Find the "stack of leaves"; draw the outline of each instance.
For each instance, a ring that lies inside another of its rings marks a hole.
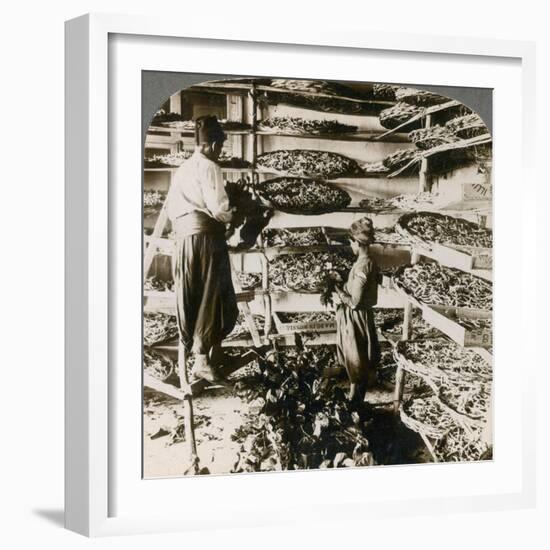
[[[408,148],[410,149],[401,149],[391,154],[384,158],[383,163],[386,168],[391,171],[397,170],[403,167],[412,161],[417,161],[410,165],[410,172],[419,170],[420,155],[416,149]]]
[[[442,436],[456,426],[456,424],[451,416],[444,410],[436,396],[428,393],[418,397],[413,396],[402,404],[402,410],[405,415],[424,427],[424,433],[430,437],[436,435]]]
[[[145,158],[144,165],[145,168],[155,168],[172,167],[176,167],[180,166],[183,162],[192,156],[193,152],[184,150],[183,151],[161,155],[154,155],[150,157]]]
[[[311,215],[332,212],[346,207],[351,201],[350,196],[344,191],[323,181],[302,178],[282,177],[261,182],[255,186],[255,190],[267,204],[280,211],[296,214]]]
[[[393,351],[393,345],[383,341],[379,343],[381,348],[380,361],[377,367],[377,378],[380,385],[390,391],[394,390],[396,381],[397,363]],[[404,393],[417,396],[426,396],[433,392],[423,379],[417,376],[405,376]]]
[[[456,320],[462,326],[472,333],[488,331],[492,330],[492,319],[477,319],[467,318],[462,316],[458,316]]]
[[[144,291],[155,291],[159,292],[172,291],[173,289],[173,281],[166,281],[154,276],[152,277],[148,277],[144,282]]]
[[[163,126],[180,130],[193,131],[195,128],[195,120],[176,120],[164,123],[163,122]],[[219,121],[222,127],[226,131],[242,131],[250,129],[250,125],[242,122],[236,121],[229,121],[225,119],[220,119]]]
[[[163,126],[171,128],[180,130],[193,131],[195,128],[195,120],[175,120],[161,123]]]
[[[472,113],[474,114],[469,114],[459,117],[454,118],[448,121],[445,126],[450,132],[460,138],[466,139],[489,133],[489,130],[481,118],[478,114]]]
[[[490,405],[491,391],[491,387],[490,383],[474,383],[467,381],[443,381],[435,383],[438,393],[439,400],[451,410],[469,418],[483,421],[488,413]]]
[[[235,340],[250,337],[250,330],[246,319],[242,313],[239,313],[235,326],[232,332],[228,335],[227,340]],[[253,319],[258,330],[261,331],[263,330],[265,323],[265,317],[262,315],[253,315]]]
[[[145,348],[143,355],[143,367],[145,372],[162,381],[166,381],[174,375],[176,367],[174,362],[168,359],[163,355],[149,348]]]
[[[352,266],[355,258],[350,251],[324,252],[297,254],[281,254],[269,261],[269,280],[270,290],[277,291],[290,291],[310,293],[316,293],[322,291],[326,276],[331,273],[335,273],[344,280]]]
[[[489,447],[479,436],[479,434],[470,434],[458,425],[446,433],[446,435],[437,441],[434,447],[434,452],[438,460],[442,462],[454,462],[475,461],[487,459],[491,459],[491,453]]]
[[[411,105],[404,102],[399,102],[392,106],[381,111],[379,117],[380,124],[385,128],[389,129],[393,129],[406,122],[414,116],[422,112],[422,108],[415,105]],[[412,123],[416,127],[420,127],[420,121],[416,121]]]
[[[410,361],[423,366],[428,370],[432,368],[437,370],[434,374],[434,378],[444,379],[452,383],[480,384],[489,382],[492,378],[492,367],[480,355],[469,349],[445,339],[435,340],[418,340],[402,341],[397,344],[397,352]]]
[[[370,162],[365,162],[360,166],[365,174],[379,174],[388,172],[388,168],[385,166],[383,161],[374,161]]]
[[[425,241],[438,243],[448,245],[455,245],[468,247],[493,248],[492,231],[477,224],[464,219],[436,213],[420,212],[415,214],[403,216],[398,223],[398,227],[403,229],[405,234],[409,233],[413,236]]]
[[[401,101],[409,104],[421,106],[429,106],[444,103],[450,101],[449,99],[443,96],[424,90],[406,87],[400,87],[395,90],[395,97],[397,101]]]
[[[168,315],[163,313],[145,313],[143,319],[143,342],[145,346],[153,346],[167,341],[172,339],[178,335],[178,330],[175,316]]]
[[[144,191],[143,196],[143,201],[144,207],[154,207],[161,206],[164,202],[166,194],[158,190],[153,191]]]
[[[283,116],[285,117],[271,117],[263,120],[258,123],[258,130],[272,132],[287,134],[304,135],[312,134],[316,135],[349,133],[357,131],[357,127],[341,123],[336,120],[311,120],[295,117]]]
[[[294,150],[279,150],[266,153],[258,156],[258,165],[262,168],[280,173],[297,176],[319,178],[333,178],[358,175],[362,174],[362,170],[356,161],[345,156],[334,152],[296,149]]]
[[[232,156],[224,151],[223,150],[216,162],[218,164],[223,168],[230,168],[237,169],[250,168],[252,163],[244,159],[237,157]]]
[[[407,293],[417,300],[426,304],[441,305],[459,307],[467,307],[487,310],[491,310],[493,297],[491,283],[482,279],[456,269],[442,266],[436,263],[418,263],[418,264],[404,268],[394,276],[394,283]]]
[[[255,379],[236,386],[237,393],[245,398],[261,402],[260,413],[254,416],[234,434],[233,438],[241,443],[238,459],[233,468],[233,472],[248,472],[365,466],[374,464],[368,441],[363,434],[363,424],[366,418],[366,413],[361,403],[351,403],[346,400],[343,390],[321,378],[322,371],[332,363],[333,351],[328,353],[318,347],[301,349],[296,352],[275,355],[269,360],[260,361],[260,373]]]
[[[387,228],[375,228],[375,234],[374,239],[375,243],[386,244],[407,244],[407,242],[402,235],[395,231],[393,227]]]
[[[259,287],[262,283],[262,274],[258,272],[254,272],[236,271],[236,276],[242,290],[252,290]]]
[[[159,125],[171,122],[184,120],[180,113],[170,112],[167,113],[164,109],[159,109],[155,114],[152,121],[151,125]]]
[[[389,101],[395,100],[395,92],[398,87],[394,85],[388,84],[378,83],[373,84],[373,94],[375,98],[386,100],[391,100]]]
[[[375,326],[386,335],[400,337],[403,332],[404,310],[391,308],[377,308],[374,310],[375,320]],[[444,335],[437,329],[428,323],[423,319],[421,310],[414,308],[411,318],[411,337],[415,339],[426,339],[439,338]]]
[[[442,145],[459,141],[459,138],[446,126],[435,125],[429,127],[415,130],[409,133],[409,138],[420,150],[427,150]]]
[[[395,351],[397,356],[401,356],[415,365],[415,373],[423,377],[435,393],[433,397],[458,426],[463,427],[468,424],[470,430],[469,439],[474,439],[480,434],[471,433],[481,430],[486,420],[490,404],[490,399],[492,375],[492,366],[473,351],[466,349],[446,340],[416,341],[399,342]],[[472,420],[476,420],[477,424],[471,424]]]
[[[360,207],[365,209],[369,212],[374,213],[389,210],[416,210],[424,208],[437,207],[438,196],[428,192],[416,194],[406,194],[386,199],[380,198],[372,198],[362,199],[359,204]]]
[[[259,96],[259,103],[262,108],[266,108],[270,105],[286,104],[295,107],[322,112],[355,115],[377,115],[380,109],[380,105],[375,102],[369,102],[355,101],[335,96],[330,97],[315,95],[302,95],[298,92],[294,93],[283,93],[268,91]]]
[[[305,323],[328,322],[335,322],[335,315],[330,312],[279,312],[278,315],[283,323]]]
[[[330,82],[319,80],[281,79],[272,79],[270,83],[271,87],[294,92],[317,93],[327,95],[360,99],[361,95],[353,89],[347,86],[337,82]]]
[[[327,244],[327,240],[321,227],[307,227],[303,228],[267,228],[262,233],[264,246],[269,247],[296,247],[313,246]]]

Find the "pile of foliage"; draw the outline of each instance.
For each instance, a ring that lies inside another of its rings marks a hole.
[[[235,390],[240,397],[253,402],[258,412],[234,433],[233,439],[241,443],[240,451],[233,472],[248,472],[367,466],[375,463],[368,442],[363,434],[365,422],[369,415],[364,403],[348,401],[342,389],[335,383],[322,378],[323,369],[334,364],[334,349],[328,347],[302,348],[272,354],[259,361],[259,368],[256,376],[236,383]]]

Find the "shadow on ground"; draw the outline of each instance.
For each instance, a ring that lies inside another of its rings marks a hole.
[[[60,509],[36,509],[32,511],[35,515],[59,527],[64,527],[64,510]]]
[[[398,416],[391,411],[377,409],[366,431],[366,436],[369,441],[370,448],[377,463],[381,465],[414,464],[420,463],[433,462],[420,436],[403,425]]]

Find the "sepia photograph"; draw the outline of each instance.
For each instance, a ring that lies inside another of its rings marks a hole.
[[[492,252],[492,90],[403,83],[310,80],[212,75],[198,82],[196,75],[181,74],[181,83],[194,75],[193,85],[174,87],[158,97],[165,73],[150,72],[142,82],[143,120],[142,236],[143,266],[143,342],[142,475],[146,479],[215,474],[231,474],[345,468],[484,461],[493,459]]]

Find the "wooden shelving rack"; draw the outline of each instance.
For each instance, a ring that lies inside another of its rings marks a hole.
[[[264,137],[294,138],[372,143],[408,143],[408,137],[404,131],[414,120],[423,119],[425,127],[429,127],[437,113],[456,106],[458,102],[452,101],[426,109],[408,121],[389,131],[348,133],[335,135],[299,134],[258,130],[259,111],[258,94],[266,92],[284,94],[285,90],[260,85],[244,83],[218,82],[194,86],[193,90],[226,95],[228,107],[228,120],[250,123],[250,129],[226,131],[231,141],[230,146],[234,156],[247,159],[250,163],[250,168],[222,168],[222,172],[228,179],[246,177],[257,183],[259,178],[276,174],[257,165],[259,146]],[[242,266],[245,255],[256,254],[261,258],[262,272],[262,288],[244,292],[236,286],[239,306],[249,324],[250,336],[224,342],[226,346],[260,347],[276,338],[278,345],[295,345],[294,335],[271,333],[271,312],[291,310],[279,309],[278,302],[282,296],[300,310],[307,306],[310,311],[323,311],[318,295],[287,292],[269,290],[269,278],[268,257],[278,254],[292,254],[337,249],[339,245],[329,244],[303,248],[298,247],[271,249],[264,249],[260,243],[258,247],[238,254]],[[168,220],[164,205],[160,211],[153,233],[144,239],[144,278],[146,278],[155,254],[170,254],[172,243],[161,235]],[[147,143],[159,144],[172,152],[179,151],[186,138],[193,135],[193,130],[152,125]],[[393,289],[381,288],[381,293],[388,307],[404,308],[404,319],[401,340],[410,339],[413,308],[417,305]],[[433,210],[450,215],[476,217],[476,221],[482,222],[490,211],[491,200],[481,201],[468,205],[457,203],[446,209]],[[172,293],[150,293],[145,293],[144,311],[174,314],[175,299]],[[396,219],[407,211],[395,209],[374,213],[360,207],[347,207],[334,214],[369,214],[375,219],[388,216]],[[430,191],[431,186],[430,159],[423,157],[418,178],[418,192]],[[400,365],[396,372],[394,407],[397,413],[401,404],[405,381],[405,371]],[[248,304],[255,301],[263,303],[265,327],[262,335],[256,326]],[[391,243],[388,247],[410,249],[411,263],[417,262],[422,255],[430,256],[425,251],[414,246]],[[335,343],[335,332],[325,332],[316,335],[309,341],[310,345]],[[308,227],[327,225],[333,215],[311,216],[311,223]],[[355,102],[360,101],[369,102],[381,108],[393,105],[395,101],[369,100],[360,100],[352,98],[337,98]],[[170,182],[177,165],[155,168],[144,168],[144,172],[166,172],[170,174]],[[176,352],[179,347],[174,344],[163,344],[158,350]],[[387,172],[362,175],[364,179],[386,177]],[[421,434],[434,459],[432,443]],[[294,227],[293,216],[285,215],[288,220],[288,227]],[[492,359],[486,350],[479,349],[486,359]],[[486,269],[485,278],[491,278],[491,270]],[[429,323],[433,322],[433,317],[428,316],[425,320]],[[338,185],[338,178],[329,181]],[[442,329],[436,322],[435,328]],[[248,114],[244,111],[248,104]]]

